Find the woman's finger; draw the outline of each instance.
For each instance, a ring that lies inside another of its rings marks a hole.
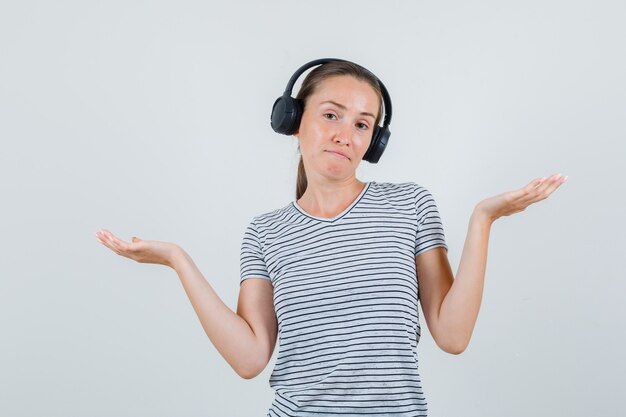
[[[107,244],[102,240],[103,239],[97,238],[100,244],[101,244],[106,247],[108,247]]]
[[[549,191],[547,194],[549,194],[555,189],[562,184],[565,177],[560,174],[555,174],[550,177],[542,184],[544,192]]]
[[[130,257],[131,249],[130,244],[117,237],[113,235],[112,236],[112,243],[115,248],[122,254],[127,257]]]
[[[112,250],[118,255],[122,255],[125,250],[123,246],[121,245],[122,241],[116,237],[109,231],[103,228],[97,235],[99,239],[104,245],[108,247]]]
[[[536,178],[530,182],[525,186],[517,190],[507,193],[511,196],[509,199],[510,203],[517,204],[525,207],[529,202],[533,200],[539,191],[539,187],[543,185],[546,179],[543,178]]]
[[[103,231],[102,232],[102,240],[112,249],[114,249],[113,239],[110,233],[111,232]]]
[[[551,195],[558,187],[564,183],[566,178],[560,174],[555,174],[545,180],[539,187],[537,187],[529,204],[545,199]]]
[[[119,239],[110,232],[105,232],[105,235],[108,240],[112,245],[117,246],[118,246],[119,240]]]
[[[530,182],[525,188],[530,189],[528,190],[534,189],[541,185],[545,180],[544,176],[539,178],[537,178]]]
[[[96,231],[96,236],[100,243],[104,245],[105,246],[109,247],[109,243],[107,238],[106,237],[102,232],[103,231],[98,231],[97,233]]]
[[[122,250],[121,246],[118,239],[115,236],[111,235],[110,237],[110,241],[113,247],[117,250],[121,252]]]

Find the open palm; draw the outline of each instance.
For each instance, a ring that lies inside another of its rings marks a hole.
[[[547,178],[537,178],[525,186],[517,190],[506,192],[486,199],[477,204],[477,208],[493,221],[500,217],[510,215],[525,210],[529,205],[545,199],[561,185],[565,182],[567,177],[565,177],[560,174],[555,174]]]
[[[109,231],[105,229],[101,229],[100,231],[96,232],[96,236],[101,243],[112,250],[119,255],[129,258],[141,263],[147,263],[167,265],[171,267],[174,254],[179,247],[174,243],[146,240],[142,240],[134,236],[131,242],[126,242],[115,236]]]

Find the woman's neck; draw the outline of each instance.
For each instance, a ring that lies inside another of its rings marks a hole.
[[[366,184],[353,177],[347,180],[338,182],[320,181],[309,181],[305,192],[297,202],[300,207],[313,216],[331,218],[339,214],[352,204],[357,197],[363,190]]]

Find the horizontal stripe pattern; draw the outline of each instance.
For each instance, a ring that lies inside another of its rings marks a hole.
[[[295,201],[282,208],[254,217],[244,233],[241,247],[240,282],[253,278],[270,280],[274,289],[274,306],[278,322],[279,346],[277,360],[269,381],[275,392],[275,398],[266,416],[292,417],[349,416],[402,417],[427,415],[427,406],[418,369],[417,345],[421,334],[418,311],[418,284],[415,265],[415,256],[435,247],[447,248],[441,219],[433,196],[427,189],[413,182],[395,183],[367,182],[358,197],[340,214],[332,218],[321,218],[308,214]]]

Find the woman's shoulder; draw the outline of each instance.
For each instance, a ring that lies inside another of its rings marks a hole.
[[[371,181],[373,187],[383,192],[391,193],[404,192],[418,192],[423,190],[427,191],[425,187],[413,181],[399,182],[385,182]]]
[[[262,225],[272,223],[274,223],[283,219],[291,213],[293,212],[293,204],[290,202],[289,204],[273,210],[264,212],[253,216],[251,223],[258,225]]]
[[[419,204],[424,201],[429,201],[435,199],[428,188],[414,181],[398,182],[372,182],[373,189],[369,196],[376,198],[382,198],[388,201],[393,201],[401,204],[405,204],[409,201]]]

